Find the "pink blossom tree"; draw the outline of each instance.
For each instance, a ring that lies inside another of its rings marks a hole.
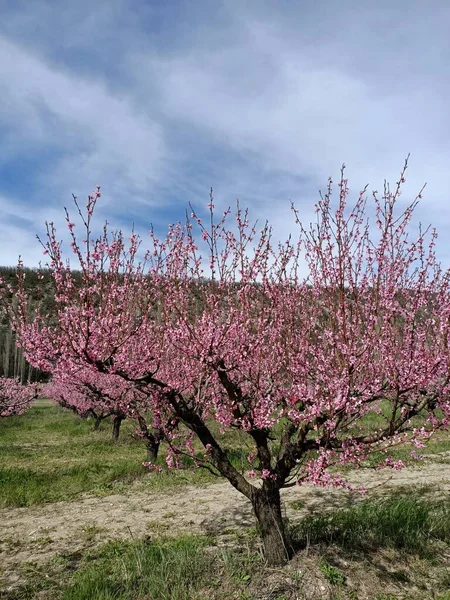
[[[212,197],[207,225],[193,212],[184,225],[172,225],[165,240],[158,240],[151,231],[152,248],[138,261],[139,239],[132,233],[128,246],[120,232],[109,236],[106,226],[100,239],[91,240],[91,221],[99,189],[87,200],[86,215],[79,209],[86,233],[83,248],[76,239],[74,225],[67,214],[73,249],[83,273],[81,288],[76,287],[52,224],[48,224],[46,246],[56,292],[57,320],[48,326],[38,309],[31,322],[27,317],[27,298],[19,277],[19,308],[10,316],[29,363],[43,370],[78,366],[122,379],[141,389],[154,426],[169,446],[168,463],[176,466],[180,455],[187,452],[201,465],[221,475],[251,501],[260,529],[266,557],[271,565],[284,563],[293,552],[282,518],[280,489],[308,482],[321,486],[346,485],[345,478],[334,467],[341,465],[361,466],[372,451],[384,453],[383,465],[401,467],[389,454],[391,447],[404,442],[420,448],[434,431],[448,425],[450,369],[448,339],[450,316],[449,278],[435,258],[436,231],[421,232],[413,240],[408,233],[417,199],[403,211],[396,211],[407,164],[393,192],[386,185],[382,199],[373,193],[373,219],[363,189],[353,206],[349,204],[349,190],[342,170],[338,196],[333,208],[331,179],[326,194],[317,204],[317,224],[304,227],[295,208],[293,212],[299,236],[276,246],[268,223],[260,230],[249,224],[247,213],[237,207],[235,224],[229,225],[229,210],[216,222]],[[218,423],[222,432],[231,429],[248,441],[248,473],[236,467],[211,423]],[[209,261],[200,259],[198,247],[202,243],[208,247]],[[203,448],[201,454],[192,443],[196,438]]]
[[[155,293],[143,293],[144,271],[145,265],[139,263],[136,258],[140,242],[137,236],[132,234],[127,248],[121,232],[115,232],[109,236],[106,224],[101,237],[92,240],[91,225],[94,208],[100,193],[98,187],[89,198],[84,215],[75,196],[74,201],[85,231],[84,252],[79,246],[74,233],[74,226],[66,209],[67,226],[72,238],[71,246],[78,262],[79,271],[72,271],[64,261],[53,223],[47,223],[47,241],[38,240],[44,248],[44,253],[51,258],[50,267],[55,287],[55,311],[49,314],[38,304],[35,309],[30,309],[28,295],[25,289],[22,261],[18,260],[17,289],[5,284],[1,287],[3,304],[8,307],[15,328],[19,331],[18,344],[27,349],[35,362],[53,376],[52,385],[77,385],[79,391],[84,387],[83,394],[90,393],[90,408],[102,411],[107,407],[115,407],[121,420],[124,414],[137,422],[139,435],[146,445],[148,461],[155,461],[165,433],[175,429],[179,421],[161,407],[154,407],[150,424],[146,420],[146,412],[152,404],[148,399],[154,397],[154,390],[140,384],[139,389],[128,380],[117,376],[111,367],[117,354],[126,352],[129,339],[141,336],[146,321],[157,317],[159,310]],[[137,353],[135,360],[148,360],[148,356]],[[18,302],[7,301],[18,292]],[[79,397],[81,408],[86,406]],[[126,406],[126,413],[121,410]]]
[[[61,373],[56,370],[53,373],[51,382],[45,385],[42,391],[43,395],[53,400],[63,407],[71,410],[83,418],[90,416],[94,418],[94,430],[98,429],[102,420],[113,417],[113,427],[112,434],[115,441],[119,438],[121,422],[128,416],[125,411],[127,407],[127,389],[131,384],[117,386],[118,381],[111,381],[114,376],[103,375],[87,369],[79,369],[74,372],[69,370]]]
[[[0,417],[7,417],[13,415],[21,415],[32,404],[33,400],[37,398],[38,394],[37,386],[34,384],[22,384],[18,379],[1,377],[0,380]]]
[[[121,423],[128,417],[134,421],[138,427],[136,434],[144,443],[147,448],[147,459],[154,462],[157,458],[158,448],[158,432],[146,420],[147,398],[146,393],[131,383],[114,374],[105,373],[89,368],[74,365],[70,366],[65,361],[63,370],[56,365],[52,372],[52,380],[43,387],[41,394],[53,400],[62,406],[71,410],[82,417],[92,416],[95,420],[94,429],[98,429],[101,421],[109,417],[113,419],[112,437],[115,441],[119,438]]]

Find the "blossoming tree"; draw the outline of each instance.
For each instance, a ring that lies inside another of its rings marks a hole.
[[[57,370],[52,374],[52,380],[42,388],[42,395],[53,400],[65,408],[72,410],[81,417],[94,417],[94,430],[99,428],[101,421],[109,417],[113,417],[113,439],[118,440],[120,431],[120,425],[127,415],[124,409],[127,405],[127,389],[131,386],[117,385],[117,379],[111,382],[112,376],[97,374],[88,368],[61,372]]]
[[[78,366],[120,378],[142,389],[157,432],[167,441],[172,459],[183,453],[191,454],[198,463],[221,475],[251,501],[260,529],[266,557],[271,565],[284,563],[293,553],[282,518],[280,490],[294,484],[346,485],[344,477],[331,467],[350,464],[359,467],[373,450],[386,454],[382,465],[401,467],[388,452],[398,442],[420,447],[434,431],[448,424],[450,290],[448,274],[441,269],[435,258],[436,231],[420,232],[414,240],[407,236],[416,200],[402,212],[397,207],[407,164],[393,193],[386,185],[382,199],[374,192],[372,219],[364,189],[350,206],[347,182],[342,171],[338,196],[333,208],[331,180],[326,194],[317,204],[317,223],[306,228],[293,208],[298,238],[274,245],[269,224],[258,231],[238,205],[234,225],[228,211],[216,222],[211,198],[209,223],[205,223],[193,212],[184,225],[172,225],[165,240],[158,240],[151,231],[151,248],[140,263],[138,259],[139,238],[132,233],[128,245],[120,232],[110,235],[105,227],[102,237],[92,240],[91,225],[99,190],[89,197],[85,213],[79,208],[85,231],[85,243],[76,241],[75,226],[67,215],[73,250],[83,274],[81,289],[76,287],[52,224],[47,224],[46,248],[54,281],[57,319],[47,326],[38,309],[31,322],[27,317],[27,298],[19,277],[19,308],[11,317],[28,361],[43,370]],[[218,423],[222,432],[232,428],[248,441],[248,473],[235,466],[211,423]],[[209,248],[207,262],[198,255],[200,243]],[[193,443],[196,438],[201,445],[201,453]]]
[[[52,370],[52,380],[42,388],[41,395],[50,398],[65,408],[72,410],[81,417],[90,416],[94,417],[94,429],[98,429],[100,422],[110,416],[113,420],[112,436],[115,441],[119,438],[121,422],[129,416],[137,425],[136,436],[141,438],[147,448],[147,459],[154,462],[157,458],[159,444],[158,431],[147,422],[146,413],[148,395],[139,387],[114,374],[102,372],[78,365],[70,365],[65,361],[63,370],[58,362]]]
[[[21,415],[31,404],[38,395],[37,386],[34,384],[22,384],[18,379],[1,377],[0,380],[0,417],[7,417],[13,415]]]

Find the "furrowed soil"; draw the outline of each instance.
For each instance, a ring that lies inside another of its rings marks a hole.
[[[87,494],[73,502],[58,502],[24,508],[4,508],[0,510],[0,589],[10,589],[19,584],[21,577],[21,567],[26,563],[42,564],[50,558],[57,556],[73,556],[113,539],[137,539],[161,534],[176,535],[185,532],[213,535],[218,545],[229,545],[235,537],[235,531],[255,525],[249,502],[226,482],[199,487],[186,487],[180,491],[151,493],[145,490],[145,484],[138,480],[130,485],[124,493],[98,497]],[[450,489],[450,457],[447,452],[425,460],[419,466],[398,471],[362,469],[349,473],[348,479],[354,488],[367,488],[369,497],[383,495],[394,490],[420,488],[437,498],[448,497]],[[348,506],[360,499],[362,494],[341,489],[325,489],[304,485],[283,490],[282,494],[286,515],[293,523],[308,514]]]

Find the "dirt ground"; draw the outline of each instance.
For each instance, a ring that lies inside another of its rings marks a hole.
[[[219,483],[202,487],[188,487],[178,492],[151,494],[142,490],[142,485],[137,483],[130,486],[126,493],[97,497],[87,495],[74,502],[60,502],[24,508],[5,508],[0,510],[0,576],[8,588],[20,580],[20,565],[27,562],[40,564],[57,555],[71,555],[112,539],[139,538],[153,534],[189,532],[216,535],[219,544],[227,544],[236,529],[255,525],[249,502],[228,483]],[[403,486],[433,486],[436,494],[448,495],[450,488],[450,463],[445,461],[449,456],[440,456],[440,462],[425,461],[420,467],[406,468],[401,471],[384,471],[361,470],[351,473],[348,480],[357,487],[366,487],[369,494],[382,493]],[[324,489],[306,485],[282,490],[287,517],[293,521],[318,510],[345,506],[359,498],[360,493],[353,493],[340,489]]]

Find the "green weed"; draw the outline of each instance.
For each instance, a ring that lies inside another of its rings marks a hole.
[[[135,543],[112,542],[103,547],[99,552],[87,555],[74,576],[72,583],[61,596],[62,600],[86,600],[87,598],[107,600],[127,600],[131,598],[158,598],[166,600],[187,600],[195,598],[203,586],[207,584],[212,572],[212,561],[204,550],[208,539],[191,536],[182,536],[175,540],[160,539]]]
[[[343,572],[338,568],[332,565],[323,559],[320,564],[320,570],[323,575],[328,582],[332,585],[343,585],[345,582],[345,576]]]
[[[426,554],[433,539],[450,542],[450,508],[444,503],[438,503],[419,498],[414,495],[364,501],[350,508],[320,515],[307,517],[298,525],[293,528],[293,538],[301,545],[322,543],[338,545],[345,549],[362,550],[391,547],[413,553]]]

